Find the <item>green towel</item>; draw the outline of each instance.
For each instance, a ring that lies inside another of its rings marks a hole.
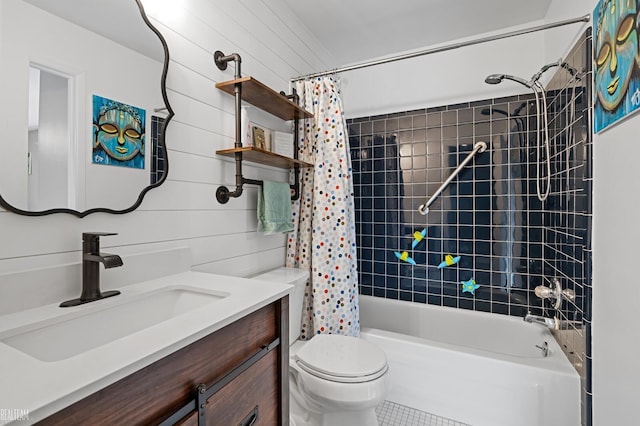
[[[264,181],[258,195],[257,213],[258,223],[258,230],[267,234],[282,233],[294,231],[293,230],[290,187],[288,183],[268,181]]]

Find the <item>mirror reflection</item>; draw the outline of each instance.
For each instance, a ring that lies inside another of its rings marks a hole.
[[[164,180],[166,154],[163,141],[163,124],[171,111],[166,102],[163,74],[166,59],[163,41],[146,23],[136,0],[1,0],[0,5],[0,91],[3,101],[0,105],[0,141],[2,148],[0,163],[0,205],[13,211],[28,214],[41,214],[53,209],[70,209],[80,217],[95,209],[122,212],[136,208],[146,191]]]

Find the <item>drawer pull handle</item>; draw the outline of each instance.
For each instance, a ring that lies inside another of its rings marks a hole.
[[[256,406],[239,424],[239,426],[253,426],[256,422],[258,419],[258,406]]]

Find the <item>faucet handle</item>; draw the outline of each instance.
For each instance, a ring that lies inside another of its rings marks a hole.
[[[117,233],[103,232],[83,232],[82,234],[83,240],[87,240],[98,239],[102,236],[109,236],[118,235]]]
[[[117,235],[117,233],[99,232],[86,232],[82,234],[82,240],[83,240],[82,244],[84,253],[99,253],[100,247],[100,236],[108,236]]]
[[[563,289],[561,292],[563,298],[567,300],[574,301],[576,296],[575,291],[570,289]]]
[[[534,292],[536,296],[542,299],[549,298],[555,298],[556,296],[554,290],[550,288],[543,285],[540,285],[535,287]]]
[[[554,309],[558,310],[561,307],[563,299],[573,301],[575,298],[575,292],[570,289],[562,289],[560,281],[556,276],[551,281],[552,287],[547,287],[543,285],[535,287],[534,292],[536,296],[542,299],[546,299],[546,298],[554,300]]]
[[[90,243],[96,243],[100,241],[100,237],[107,237],[110,235],[118,235],[118,233],[116,232],[83,232],[82,235],[82,241]]]

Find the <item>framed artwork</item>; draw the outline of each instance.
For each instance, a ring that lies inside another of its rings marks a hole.
[[[638,34],[638,13],[640,0],[600,0],[594,9],[593,18],[593,29],[594,115],[594,132],[600,132],[640,108],[640,56]]]
[[[145,169],[145,144],[146,114],[144,109],[129,105],[93,94],[93,120],[92,163],[96,164],[109,165],[141,169]]]

